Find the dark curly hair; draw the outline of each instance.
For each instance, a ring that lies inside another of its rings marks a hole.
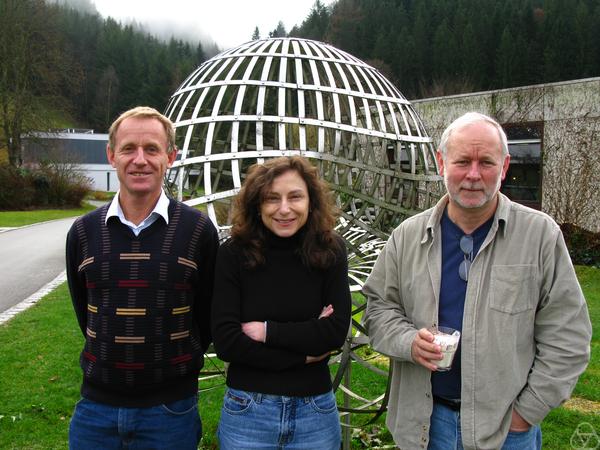
[[[240,245],[247,258],[247,264],[251,269],[265,263],[263,250],[268,231],[260,217],[261,206],[275,178],[289,171],[295,171],[301,176],[307,186],[309,198],[309,213],[307,221],[301,232],[304,233],[300,254],[304,264],[314,268],[327,268],[333,264],[340,253],[342,242],[333,229],[335,224],[337,209],[334,205],[333,199],[327,184],[320,179],[317,169],[305,158],[298,156],[272,158],[263,164],[256,164],[251,167],[241,189],[234,202],[231,236],[234,242]]]

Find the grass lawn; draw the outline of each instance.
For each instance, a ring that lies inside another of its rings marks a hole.
[[[86,213],[96,208],[96,207],[85,202],[83,207],[75,209],[54,209],[42,210],[20,211],[0,211],[0,227],[17,227],[52,220],[78,216]]]
[[[0,327],[0,449],[67,449],[68,424],[74,405],[79,398],[81,375],[77,360],[84,341],[72,311],[67,287],[63,284],[33,307]],[[600,436],[600,269],[577,267],[577,272],[587,299],[594,328],[592,347],[592,361],[576,387],[573,400],[551,413],[543,423],[544,449],[570,449],[571,436],[581,423],[590,424]],[[201,382],[200,407],[205,432],[201,449],[216,449],[216,430],[224,388],[222,377]],[[378,423],[354,435],[353,448],[370,448],[376,443],[391,444],[391,438],[380,419]],[[353,365],[352,385],[354,389],[371,396],[381,391],[385,381]],[[207,360],[205,370],[217,370],[222,366],[218,360]],[[363,422],[364,418],[356,419]]]

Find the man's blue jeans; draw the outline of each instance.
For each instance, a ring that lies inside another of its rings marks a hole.
[[[309,397],[293,397],[261,394],[228,388],[225,394],[218,431],[220,450],[246,450],[250,449],[273,450],[281,449],[290,450],[339,450],[341,441],[341,431],[338,412],[333,392]]]
[[[434,403],[433,410],[430,421],[430,438],[428,450],[463,450],[460,426],[460,413],[438,403]],[[502,447],[502,450],[540,450],[542,441],[541,431],[539,425],[535,425],[525,432],[509,432],[507,437]]]
[[[185,399],[153,407],[143,408],[123,408],[102,404],[83,398],[77,404],[70,423],[69,436],[69,449],[74,450],[87,450],[100,449],[104,450],[121,449],[133,450],[142,449],[171,449],[175,450],[188,449],[196,450],[201,437],[202,428],[198,410],[198,400],[196,395]]]

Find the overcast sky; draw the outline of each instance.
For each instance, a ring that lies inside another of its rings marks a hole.
[[[278,21],[282,20],[288,33],[294,25],[300,25],[308,14],[316,0],[159,0],[92,0],[100,14],[105,17],[110,16],[118,20],[134,19],[138,22],[147,24],[161,29],[166,28],[179,31],[174,35],[201,38],[210,38],[223,50],[239,45],[251,39],[254,30],[257,25],[262,38],[268,37],[268,33],[276,28]],[[333,0],[326,0],[321,2],[328,6]]]

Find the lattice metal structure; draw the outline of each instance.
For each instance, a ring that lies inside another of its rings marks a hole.
[[[406,218],[432,205],[439,198],[440,179],[432,143],[411,103],[379,71],[351,55],[327,44],[296,38],[276,38],[248,42],[218,55],[198,67],[173,94],[166,109],[166,115],[175,123],[180,154],[168,175],[167,186],[173,195],[191,205],[205,204],[210,217],[225,239],[229,230],[231,199],[239,190],[249,166],[269,158],[285,155],[302,155],[312,160],[334,192],[341,212],[337,230],[345,237],[349,250],[350,284],[353,291],[359,291],[390,231]],[[359,319],[353,319],[353,336],[337,359],[342,364],[335,381],[338,385],[346,367],[353,360],[369,366],[356,351],[367,343]],[[381,405],[384,397],[371,401],[347,389],[360,404],[359,409],[368,410],[375,404]],[[364,302],[357,300],[353,313],[358,317],[364,308]]]

